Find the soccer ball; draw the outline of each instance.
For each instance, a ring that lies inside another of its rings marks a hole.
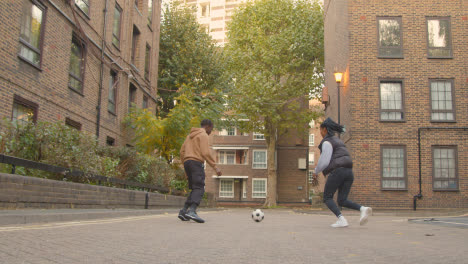
[[[252,219],[256,222],[261,222],[264,218],[264,212],[262,210],[258,209],[257,209],[252,212]]]

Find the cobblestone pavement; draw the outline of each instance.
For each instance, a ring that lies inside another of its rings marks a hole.
[[[250,209],[229,209],[222,211],[200,211],[199,215],[207,220],[206,224],[179,221],[173,210],[165,214],[93,220],[26,225],[0,226],[0,263],[64,263],[68,264],[81,263],[240,263],[416,263],[467,263],[466,248],[468,241],[468,229],[439,225],[421,224],[407,221],[409,217],[375,214],[366,226],[358,226],[358,214],[345,212],[350,223],[349,228],[335,229],[328,226],[337,219],[327,211],[311,214],[285,209],[265,210],[265,220],[259,224],[250,219]]]

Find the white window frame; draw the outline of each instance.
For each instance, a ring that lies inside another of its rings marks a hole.
[[[252,179],[252,198],[266,198],[267,194],[267,188],[268,190],[267,184],[267,180],[266,178],[263,178],[259,179]],[[255,182],[261,182],[259,181],[264,181],[265,183],[265,192],[255,192]]]
[[[247,179],[243,179],[242,181],[242,185],[243,191],[242,198],[247,198]]]
[[[236,163],[236,150],[219,150],[218,153],[219,163],[217,164],[231,165],[235,165]],[[234,153],[234,163],[227,163],[228,152],[230,153]],[[223,162],[221,162],[221,157],[223,157]]]
[[[313,182],[313,175],[314,171],[313,170],[309,170],[308,173],[308,182],[311,183]]]
[[[314,134],[309,134],[309,146],[314,146],[314,142],[315,136]]]
[[[309,159],[308,164],[309,166],[313,166],[315,163],[315,156],[313,152],[309,152],[309,157],[308,155]]]
[[[253,140],[265,140],[264,134],[258,133],[257,132],[253,132]]]
[[[267,169],[268,159],[268,155],[267,150],[262,150],[256,149],[255,151],[255,148],[252,152],[252,168],[255,169]],[[262,164],[264,163],[256,162],[255,161],[255,153],[257,152],[264,152],[265,154],[265,160],[264,167],[255,167],[255,165]]]
[[[220,179],[219,186],[219,197],[222,198],[234,198],[234,179]],[[231,184],[231,191],[222,191],[222,186],[223,182],[230,182]],[[229,194],[227,195],[225,194],[229,192]]]
[[[315,126],[315,120],[311,120],[309,123],[310,128],[314,128]]]
[[[236,136],[237,134],[237,128],[235,127],[231,127],[227,129],[226,130],[227,133],[225,134],[228,136]],[[233,131],[233,135],[229,135],[230,129],[231,129],[235,130]]]

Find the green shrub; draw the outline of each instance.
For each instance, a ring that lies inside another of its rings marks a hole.
[[[138,153],[134,149],[126,147],[119,147],[101,146],[93,135],[78,131],[61,123],[38,122],[37,124],[29,123],[18,126],[13,122],[4,119],[0,121],[0,153],[16,157],[58,166],[79,170],[87,174],[94,174],[117,178],[149,184],[170,187],[172,181],[181,176],[180,169],[175,169],[164,159],[150,155]],[[79,182],[95,183],[85,177],[75,178],[66,178],[61,174],[56,174],[17,167],[15,173],[25,175],[60,180],[68,180]],[[10,173],[12,165],[0,164],[0,171]]]

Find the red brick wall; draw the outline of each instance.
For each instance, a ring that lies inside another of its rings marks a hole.
[[[417,136],[419,127],[468,127],[468,78],[467,73],[468,49],[466,45],[468,38],[468,21],[465,14],[461,14],[459,10],[467,10],[468,2],[414,1],[393,2],[385,1],[331,1],[325,24],[325,46],[330,48],[326,49],[326,66],[328,75],[339,62],[345,62],[347,66],[341,97],[341,118],[348,131],[343,137],[353,156],[355,179],[350,198],[359,203],[385,208],[412,208],[412,197],[419,192],[418,182],[419,172]],[[468,179],[466,175],[468,160],[464,152],[467,147],[468,131],[433,130],[423,132],[421,144],[422,189],[423,199],[417,202],[419,207],[432,208],[468,207]],[[408,191],[381,191],[380,146],[386,144],[406,145],[407,154]],[[458,145],[459,191],[451,192],[432,191],[432,162],[431,149],[432,145]],[[436,123],[430,121],[430,94],[429,81],[433,78],[454,79],[456,123]],[[377,16],[402,16],[403,59],[377,59]],[[401,123],[388,123],[379,121],[380,110],[379,80],[383,78],[397,78],[403,80],[404,106],[406,121]],[[451,20],[451,27],[453,59],[427,59],[426,16],[449,16]],[[336,84],[331,76],[327,77],[326,82],[331,99],[331,107],[327,109],[327,116],[336,116],[333,97],[336,93]],[[336,54],[331,51],[342,49],[343,44],[333,41],[341,37],[346,37],[350,45],[344,47],[345,51]],[[338,14],[347,13],[342,20]],[[325,1],[326,7],[329,1]]]
[[[0,44],[0,55],[2,59],[0,66],[0,118],[6,117],[11,119],[13,102],[13,96],[16,94],[39,105],[38,120],[47,121],[62,121],[69,118],[82,124],[82,130],[94,134],[96,130],[96,122],[98,99],[100,63],[100,49],[94,45],[102,46],[101,38],[103,23],[103,10],[106,1],[91,1],[89,19],[75,7],[78,20],[84,31],[94,42],[89,42],[87,49],[84,79],[83,95],[77,93],[68,88],[68,80],[70,57],[71,41],[73,33],[80,34],[80,32],[68,19],[74,20],[72,10],[67,1],[40,1],[46,8],[45,23],[43,35],[42,64],[41,69],[35,68],[17,57],[20,47],[19,40],[23,5],[24,1],[10,0],[0,1],[0,21],[10,21],[2,24],[0,28],[4,39]],[[106,61],[110,62],[109,55],[116,62],[112,69],[120,71],[118,76],[120,80],[117,90],[117,110],[116,115],[109,113],[107,109],[110,69],[109,64],[104,67],[104,75],[102,95],[100,134],[100,141],[104,143],[107,136],[115,138],[118,145],[124,145],[126,141],[121,122],[127,112],[127,106],[129,82],[135,83],[137,88],[137,104],[141,107],[144,90],[151,95],[149,105],[154,110],[156,93],[159,38],[160,2],[154,1],[153,21],[152,30],[147,25],[147,8],[143,8],[141,16],[134,8],[132,1],[116,0],[123,9],[121,35],[121,44],[120,51],[112,46],[112,24],[115,4],[115,0],[109,0],[105,38],[108,45]],[[132,29],[135,24],[141,31],[138,58],[135,66],[139,71],[131,71],[130,58]],[[150,82],[144,81],[144,51],[147,42],[151,47],[151,73]],[[137,79],[138,83],[128,78],[130,73]],[[93,55],[93,50],[97,57]]]

